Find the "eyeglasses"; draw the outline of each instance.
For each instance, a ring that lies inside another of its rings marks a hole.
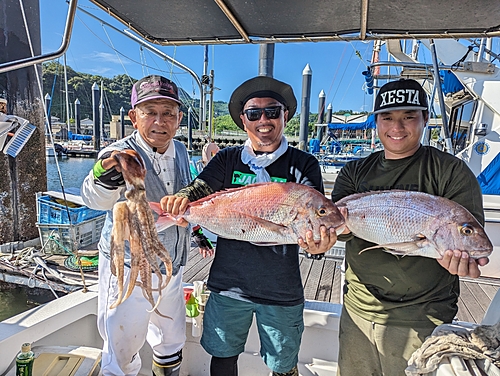
[[[250,121],[256,121],[260,119],[263,113],[265,114],[266,118],[271,119],[275,119],[279,118],[281,111],[283,108],[280,106],[272,106],[274,107],[258,108],[251,108],[243,111],[246,115],[247,119]]]
[[[161,118],[166,117],[167,120],[172,120],[177,118],[179,114],[173,111],[171,111],[167,110],[160,114]],[[154,111],[150,111],[146,110],[146,111],[138,107],[135,109],[139,109],[142,117],[149,119],[157,116],[157,113]]]

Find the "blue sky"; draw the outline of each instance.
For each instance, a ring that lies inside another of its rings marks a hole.
[[[364,77],[361,73],[369,62],[372,52],[372,43],[354,42],[322,42],[320,43],[302,43],[276,44],[275,51],[274,77],[290,84],[293,88],[299,104],[299,112],[302,95],[302,72],[308,63],[312,71],[312,77],[310,111],[314,113],[318,112],[318,97],[322,89],[325,93],[327,105],[331,103],[334,111],[346,108],[355,111],[372,110],[373,96],[366,94],[363,87]],[[187,92],[199,98],[200,94],[197,85],[191,76],[145,49],[141,52],[140,46],[136,42],[108,27],[82,12],[77,11],[70,46],[66,56],[68,65],[76,71],[110,77],[121,74],[127,74],[136,80],[147,74],[161,74],[172,79]],[[220,46],[209,46],[208,70],[213,69],[215,86],[220,89],[214,91],[214,100],[228,101],[233,90],[241,83],[258,74],[259,45],[242,45]],[[67,4],[65,0],[40,0],[42,37],[42,51],[46,53],[57,50],[61,44],[67,12]],[[159,49],[191,69],[200,77],[203,73],[204,46],[165,47],[154,45]],[[87,0],[79,0],[79,6],[123,31],[126,27]],[[357,50],[363,59],[355,55]],[[63,62],[62,56],[58,61]]]

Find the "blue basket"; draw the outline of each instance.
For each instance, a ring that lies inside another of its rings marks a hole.
[[[62,205],[55,201],[55,197],[47,196],[41,196],[37,199],[38,211],[38,223],[45,224],[75,224],[98,217],[99,216],[105,214],[105,211],[91,209],[85,206],[71,207],[67,209],[65,205]],[[69,212],[69,218],[68,216],[68,210]],[[69,219],[71,217],[71,223]]]
[[[106,216],[102,215],[75,225],[63,224],[49,224],[35,223],[39,230],[40,239],[43,247],[43,251],[47,254],[69,255],[78,250],[98,242],[100,238],[102,228],[105,222]]]

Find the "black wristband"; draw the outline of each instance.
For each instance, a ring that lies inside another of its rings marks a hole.
[[[309,253],[305,251],[304,250],[305,257],[309,259],[318,260],[324,259],[325,253],[313,254]]]
[[[122,173],[117,171],[114,166],[110,169],[106,170],[102,167],[102,161],[107,158],[111,157],[111,151],[103,153],[103,154],[96,163],[93,168],[94,182],[99,185],[107,189],[114,190],[121,186],[125,186],[125,182]]]

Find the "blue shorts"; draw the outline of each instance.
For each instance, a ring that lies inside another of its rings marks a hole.
[[[210,355],[223,358],[235,356],[243,352],[251,324],[255,313],[256,320],[261,346],[260,353],[267,366],[274,372],[282,373],[290,371],[297,363],[302,334],[304,329],[303,316],[304,304],[292,306],[279,306],[258,304],[235,299],[215,293],[211,293],[206,305],[203,323],[203,334],[200,342],[203,347]]]

